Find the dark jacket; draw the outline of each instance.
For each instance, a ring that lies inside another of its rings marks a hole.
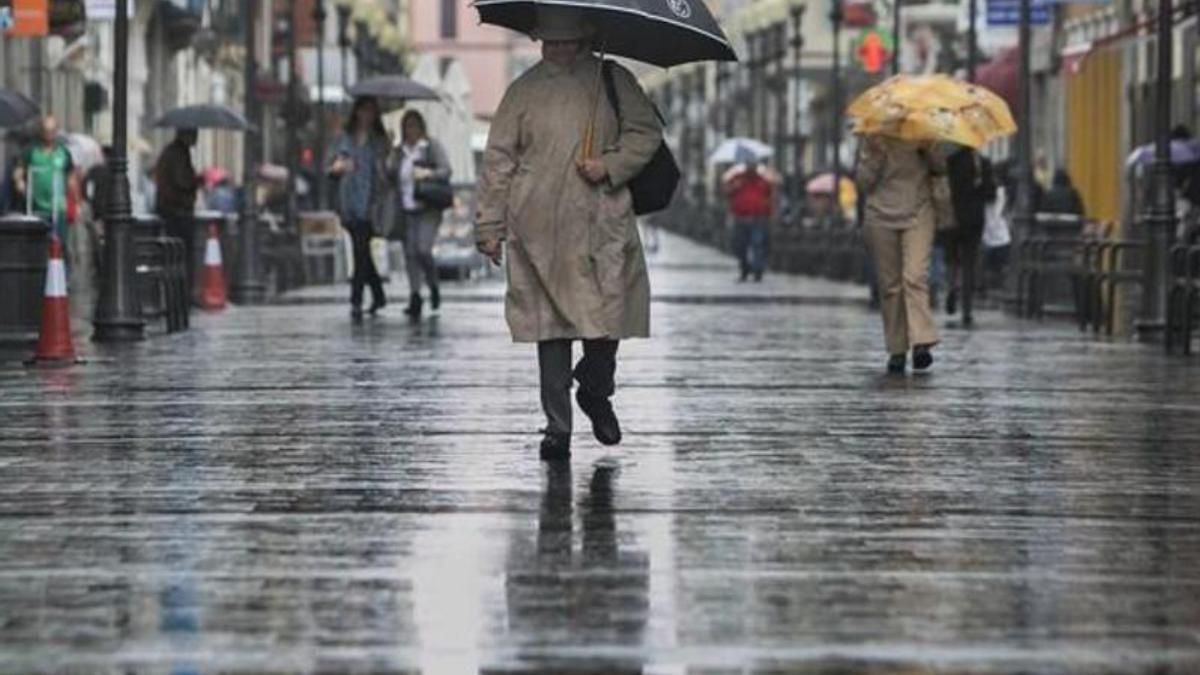
[[[188,146],[182,143],[173,141],[162,152],[155,169],[156,199],[156,213],[163,216],[184,216],[193,215],[199,183],[192,163]]]
[[[964,148],[952,154],[947,160],[947,175],[950,185],[954,211],[959,233],[977,239],[981,237],[985,224],[985,213],[986,205],[996,198],[997,188],[991,162],[973,150]]]
[[[1067,214],[1081,216],[1085,213],[1081,197],[1065,173],[1060,171],[1055,175],[1052,186],[1045,194],[1038,205],[1038,211],[1044,213]]]

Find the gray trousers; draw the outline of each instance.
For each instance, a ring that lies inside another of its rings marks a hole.
[[[440,215],[437,211],[425,210],[416,212],[408,212],[404,213],[405,223],[405,237],[403,242],[405,254],[405,265],[411,294],[420,294],[423,279],[431,288],[437,286],[438,282],[433,250],[440,223]]]
[[[612,396],[615,390],[616,355],[619,343],[615,340],[582,340],[584,353],[578,364],[572,367],[572,340],[563,339],[538,342],[541,400],[547,420],[546,432],[556,434],[570,434],[572,430],[572,405],[570,393],[573,379],[578,381],[581,389],[594,397],[607,398]]]

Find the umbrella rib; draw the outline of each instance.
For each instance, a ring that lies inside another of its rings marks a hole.
[[[598,6],[589,2],[573,2],[569,0],[475,0],[473,5],[477,7],[497,6],[509,4],[526,4],[563,6],[600,11],[625,13],[640,16],[649,20],[670,24],[703,35],[721,43],[733,53],[733,48],[728,39],[695,26],[665,17],[636,9],[607,6]]]

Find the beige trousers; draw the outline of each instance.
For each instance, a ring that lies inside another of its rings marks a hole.
[[[865,226],[865,237],[874,261],[880,297],[886,346],[890,355],[906,354],[912,346],[935,344],[938,340],[938,333],[932,316],[929,299],[928,273],[935,231],[933,222],[924,222],[918,226],[905,229],[893,229],[877,225]]]

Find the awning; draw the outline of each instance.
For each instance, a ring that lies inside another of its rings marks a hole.
[[[977,70],[976,77],[976,83],[992,91],[1006,101],[1013,110],[1018,109],[1020,53],[1018,48],[1014,47],[1002,52]]]
[[[1066,75],[1076,75],[1082,71],[1085,61],[1090,55],[1100,51],[1125,45],[1132,41],[1154,39],[1157,16],[1150,14],[1140,14],[1135,22],[1116,32],[1101,38],[1068,44],[1061,52],[1062,59],[1061,74]],[[1196,14],[1195,7],[1192,3],[1174,6],[1172,23],[1176,26]]]

